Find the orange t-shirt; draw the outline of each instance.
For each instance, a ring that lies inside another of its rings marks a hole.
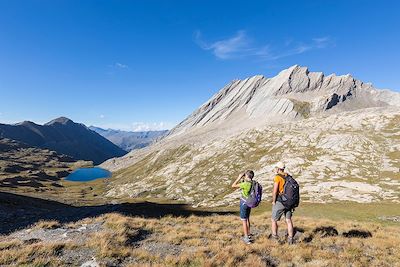
[[[274,178],[274,183],[278,183],[278,194],[282,194],[284,191],[284,186],[285,182],[284,177],[283,179],[280,175],[276,175]]]

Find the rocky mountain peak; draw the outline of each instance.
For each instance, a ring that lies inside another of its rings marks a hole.
[[[400,106],[400,94],[392,92],[383,93],[369,84],[356,79],[349,74],[338,76],[334,74],[326,76],[321,72],[310,72],[308,68],[297,65],[294,65],[282,71],[274,77],[268,78],[262,75],[258,75],[241,80],[235,80],[229,83],[209,100],[201,106],[171,131],[171,135],[178,134],[204,126],[217,127],[221,125],[229,125],[241,129],[252,120],[252,126],[264,125],[274,121],[306,118],[326,112],[339,112],[371,107],[378,107],[390,105]]]
[[[16,123],[15,125],[30,126],[37,126],[37,124],[31,121],[24,121],[22,122]]]
[[[64,117],[61,117],[54,119],[44,125],[62,124],[65,125],[69,124],[74,123],[71,119]]]

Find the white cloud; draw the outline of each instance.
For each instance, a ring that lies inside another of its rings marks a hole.
[[[99,117],[102,119],[106,118],[105,117],[105,115],[101,114]]]
[[[117,62],[111,65],[109,65],[110,68],[117,69],[129,69],[129,66],[125,64],[119,63],[121,62]]]
[[[228,59],[245,57],[250,56],[263,56],[269,54],[269,46],[255,47],[252,46],[252,40],[247,36],[246,31],[240,30],[233,36],[229,38],[217,41],[213,43],[208,43],[202,40],[201,31],[196,31],[194,37],[196,42],[202,49],[206,50],[210,50],[217,58],[224,59]]]
[[[123,124],[109,123],[99,124],[95,125],[97,126],[104,129],[111,129],[127,131],[149,131],[164,130],[168,130],[172,129],[175,125],[174,123],[166,122],[133,122],[131,123]]]
[[[163,130],[170,129],[174,126],[171,123],[161,122],[145,123],[147,122],[134,122],[133,124],[132,122],[131,129],[133,131],[142,131],[159,130]]]
[[[272,53],[270,56],[265,58],[267,60],[276,60],[282,58],[300,54],[304,53],[308,51],[325,48],[333,44],[333,41],[329,38],[331,37],[321,37],[319,38],[313,38],[310,42],[304,43],[296,43],[290,42],[287,46],[286,44],[286,49],[282,49],[281,51],[276,51],[276,53]]]
[[[331,41],[330,37],[325,36],[325,37],[314,38],[312,39],[313,41],[315,46],[319,48],[324,48],[331,44],[332,43],[332,39]]]
[[[286,41],[282,47],[274,47],[269,44],[259,45],[255,44],[252,38],[249,37],[244,30],[239,30],[234,36],[211,43],[204,41],[200,31],[195,31],[194,36],[195,42],[204,50],[210,51],[218,58],[223,60],[239,58],[247,58],[251,57],[263,60],[272,60],[304,53],[311,50],[320,49],[328,47],[332,42],[329,36],[314,38],[310,41],[305,43],[301,42],[295,42],[291,40]]]

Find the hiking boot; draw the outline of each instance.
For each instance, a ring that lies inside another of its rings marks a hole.
[[[279,241],[279,237],[280,236],[271,234],[269,237],[269,239],[275,241]]]
[[[252,241],[249,236],[246,236],[242,238],[242,239],[244,243],[249,245],[250,243],[251,245]]]
[[[293,237],[288,237],[288,243],[289,245],[293,245],[294,244],[294,240]]]

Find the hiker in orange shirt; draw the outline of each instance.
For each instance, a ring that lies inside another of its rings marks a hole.
[[[288,243],[293,245],[293,235],[294,231],[293,228],[292,215],[293,209],[285,207],[283,203],[282,196],[284,192],[284,188],[287,177],[292,177],[285,172],[285,164],[279,161],[275,166],[274,171],[276,174],[274,178],[274,184],[272,196],[272,215],[271,219],[272,225],[272,233],[271,238],[277,240],[279,239],[278,234],[278,222],[281,218],[283,214],[285,216],[288,232]]]

